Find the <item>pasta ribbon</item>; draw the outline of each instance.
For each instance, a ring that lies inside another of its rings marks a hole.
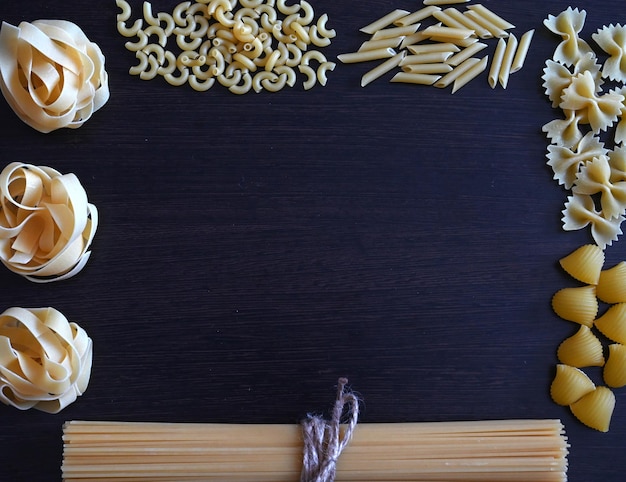
[[[17,27],[3,21],[0,31],[0,88],[9,105],[22,121],[42,133],[47,133],[60,128],[79,128],[99,109],[109,100],[108,74],[105,69],[105,58],[97,44],[91,42],[77,25],[63,20],[38,20],[31,23],[22,21]]]
[[[62,174],[49,167],[13,162],[0,173],[0,261],[12,271],[34,282],[43,283],[70,278],[82,270],[91,255],[89,250],[98,225],[98,212],[95,206],[88,202],[86,193],[75,174]]]
[[[57,413],[70,404],[86,391],[89,382],[92,364],[92,341],[87,334],[78,324],[71,322],[60,312],[53,308],[28,308],[12,307],[0,314],[0,401],[21,410],[33,408],[50,413]]]

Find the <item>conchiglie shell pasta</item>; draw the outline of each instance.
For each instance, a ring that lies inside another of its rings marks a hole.
[[[615,396],[609,388],[605,387],[597,387],[595,390],[587,394],[576,402],[570,405],[570,410],[577,419],[587,426],[602,432],[608,432],[615,405]]]
[[[552,298],[552,307],[556,314],[562,318],[574,322],[591,327],[598,312],[598,304],[595,286],[590,285],[579,287],[570,287],[559,290]]]
[[[577,401],[585,395],[595,389],[595,385],[589,377],[580,369],[564,364],[558,364],[556,367],[556,373],[550,388],[550,394],[552,399],[557,405],[568,406]]]
[[[597,295],[599,299],[607,303],[619,303],[626,302],[626,262],[622,261],[613,267],[601,271],[597,287]]]
[[[603,366],[605,361],[604,358],[602,342],[594,335],[589,327],[582,325],[577,333],[566,339],[560,344],[557,350],[557,356],[560,362],[564,364],[579,368],[594,366]]]
[[[609,353],[603,372],[604,381],[609,386],[615,388],[620,388],[626,385],[626,345],[615,343],[608,345]]]
[[[568,255],[559,260],[561,267],[571,276],[579,281],[592,285],[597,285],[605,259],[604,251],[598,246],[594,244],[587,244],[580,247]]]
[[[614,341],[622,344],[626,344],[626,303],[618,303],[609,307],[605,313],[602,316],[595,320],[594,324],[598,330],[608,338]]]

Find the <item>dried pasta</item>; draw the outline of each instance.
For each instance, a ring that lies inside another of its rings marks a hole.
[[[611,219],[620,216],[626,212],[626,181],[619,181],[614,183],[610,181],[611,171],[608,155],[601,155],[593,158],[582,165],[571,190],[576,194],[591,195],[596,195],[600,196],[599,203],[604,216]]]
[[[608,346],[609,353],[603,371],[603,378],[607,386],[614,388],[621,388],[626,386],[626,345],[618,343],[613,343]]]
[[[609,388],[600,386],[589,393],[585,395],[579,400],[570,405],[571,412],[584,424],[601,432],[608,432],[615,405],[615,395]]]
[[[584,285],[586,286],[562,288],[552,297],[552,307],[556,314],[562,318],[591,328],[598,312],[599,307],[596,295],[596,287],[593,285]]]
[[[557,16],[549,15],[544,21],[544,25],[552,32],[562,37],[562,41],[557,47],[553,56],[554,60],[568,66],[573,64],[582,56],[587,53],[593,53],[593,51],[587,42],[577,35],[582,31],[586,18],[586,11],[569,7]]]
[[[597,297],[606,303],[621,303],[626,302],[626,262],[623,261],[610,268],[604,269],[600,272],[597,287]]]
[[[626,303],[617,303],[611,305],[605,312],[604,314],[595,320],[594,325],[601,333],[611,340],[622,344],[626,344]]]
[[[581,369],[563,364],[556,365],[556,372],[550,387],[550,394],[552,399],[557,405],[568,406],[579,400],[585,395],[597,388],[593,382]]]
[[[21,22],[17,27],[3,21],[0,31],[0,89],[10,107],[23,122],[42,133],[47,133],[62,128],[79,128],[109,100],[108,75],[105,68],[105,59],[98,45],[90,41],[82,30],[76,24],[63,20],[37,20],[33,22]]]
[[[567,189],[571,189],[577,182],[581,171],[581,167],[595,158],[607,156],[609,151],[599,137],[592,132],[589,132],[579,140],[575,146],[569,147],[557,144],[552,144],[548,146],[548,150],[546,156],[548,159],[547,163],[552,169],[554,173],[554,178]]]
[[[578,368],[596,366],[600,367],[604,365],[605,361],[602,343],[589,327],[583,324],[575,334],[565,339],[559,346],[557,350],[557,356],[560,362],[567,365]]]
[[[562,257],[559,261],[560,266],[571,276],[577,280],[590,285],[597,285],[599,281],[602,269],[605,259],[605,254],[603,250],[595,244],[587,244],[578,248],[566,256]]]
[[[327,59],[317,48],[327,47],[336,35],[335,30],[328,27],[328,14],[323,14],[317,20],[312,5],[304,0],[290,5],[283,0],[274,2],[243,0],[206,0],[184,1],[175,6],[171,13],[163,12],[154,13],[150,2],[143,2],[142,16],[128,28],[132,11],[126,0],[115,0],[121,11],[117,18],[118,32],[126,37],[136,37],[136,41],[129,40],[125,45],[127,49],[137,52],[139,63],[128,70],[130,74],[147,81],[161,75],[167,83],[176,86],[188,84],[193,90],[203,92],[218,84],[239,95],[249,92],[277,92],[287,86],[294,87],[293,77],[299,70],[305,77],[303,84],[309,88],[317,84],[325,85],[335,64]],[[316,70],[300,64],[313,55],[321,63]],[[156,45],[164,48],[164,56],[143,56]],[[260,68],[274,75],[254,80],[254,75]],[[280,75],[279,70],[285,65],[292,68],[288,75]],[[148,26],[143,28],[144,21]]]
[[[85,392],[89,382],[92,364],[92,341],[84,330],[75,322],[71,322],[58,310],[51,308],[30,308],[12,307],[0,314],[0,401],[7,405],[23,410],[32,408],[49,413],[58,413]]]
[[[565,208],[562,212],[562,226],[565,231],[569,231],[578,230],[590,226],[593,239],[603,250],[606,246],[610,246],[622,234],[621,225],[624,220],[624,216],[619,216],[615,218],[607,219],[597,210],[593,199],[590,195],[574,194],[572,196],[568,196]]]
[[[91,254],[90,247],[98,225],[98,212],[95,206],[88,202],[86,193],[75,174],[63,174],[49,167],[13,162],[6,166],[0,174],[0,261],[11,271],[37,283],[45,283],[67,279],[77,274],[84,268]]]
[[[619,24],[615,25],[611,24],[600,29],[592,36],[593,39],[600,48],[610,56],[605,62],[602,71],[603,76],[615,81],[626,82],[626,27]]]

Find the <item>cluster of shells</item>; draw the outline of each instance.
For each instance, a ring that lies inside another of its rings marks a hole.
[[[561,267],[582,285],[564,288],[555,293],[552,299],[552,308],[559,317],[579,325],[576,333],[562,341],[557,350],[557,357],[559,361],[550,391],[553,401],[559,405],[568,406],[576,418],[586,425],[603,432],[608,431],[615,404],[615,396],[612,390],[626,386],[626,261],[605,269],[605,252],[596,245],[587,243],[560,260]],[[583,370],[589,367],[601,367],[603,380],[606,386],[597,386]],[[609,305],[601,314],[600,305]]]

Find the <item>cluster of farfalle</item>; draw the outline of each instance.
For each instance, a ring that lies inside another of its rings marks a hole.
[[[548,60],[542,77],[545,92],[554,107],[562,111],[563,117],[547,123],[542,128],[550,140],[547,154],[548,164],[553,170],[555,180],[571,193],[562,212],[563,228],[568,231],[590,227],[593,239],[602,248],[609,246],[622,234],[621,225],[626,215],[626,166],[624,144],[626,140],[626,88],[616,82],[626,81],[626,30],[620,25],[605,26],[592,35],[593,40],[609,56],[603,65],[590,45],[579,36],[586,18],[586,11],[570,7],[556,16],[550,15],[543,23],[552,32],[560,36],[562,40],[554,52],[553,59]],[[606,90],[607,80],[613,81],[614,88]],[[611,150],[605,146],[612,132]]]
[[[50,167],[14,162],[4,168],[0,175],[0,261],[12,271],[34,282],[47,282],[65,279],[73,276],[83,269],[90,255],[89,249],[98,225],[98,212],[95,206],[89,202],[85,191],[75,174],[63,174]]]
[[[51,413],[57,413],[74,401],[86,390],[90,378],[92,363],[92,341],[87,334],[78,324],[71,322],[60,312],[52,308],[26,308],[12,307],[0,314],[0,401],[8,405],[24,410],[32,408]]]
[[[105,67],[105,59],[98,45],[90,41],[78,26],[66,20],[38,20],[33,22],[21,22],[17,27],[3,22],[0,31],[0,88],[9,105],[23,121],[38,131],[45,133],[61,128],[78,128],[106,103],[109,97],[108,77]]]
[[[605,252],[595,244],[587,244],[561,259],[560,264],[569,275],[584,284],[579,286],[560,289],[552,298],[552,306],[557,316],[580,325],[578,330],[559,345],[557,355],[559,362],[551,388],[552,399],[559,405],[569,406],[573,414],[587,426],[603,432],[608,431],[615,404],[615,395],[611,389],[626,386],[626,262],[621,262],[610,268],[604,268]],[[597,386],[582,369],[587,367],[602,367],[602,374],[605,386]],[[608,305],[607,309],[600,315],[600,303]],[[603,344],[602,337],[610,341],[607,347]]]

